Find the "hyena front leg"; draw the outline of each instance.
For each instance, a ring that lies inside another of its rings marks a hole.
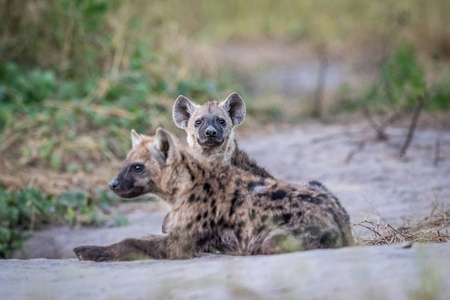
[[[190,239],[182,239],[178,236],[156,236],[149,239],[126,239],[118,243],[107,246],[82,246],[78,247],[73,250],[80,260],[88,260],[100,262],[103,261],[125,261],[147,259],[151,258],[156,259],[187,259],[195,256],[194,246],[190,241]]]

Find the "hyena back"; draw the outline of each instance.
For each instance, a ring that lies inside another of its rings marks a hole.
[[[118,176],[111,181],[110,186],[121,197],[133,197],[146,193],[151,193],[167,201],[172,207],[172,216],[168,222],[169,230],[166,236],[154,236],[146,240],[130,239],[105,247],[83,246],[73,249],[80,259],[97,261],[151,258],[183,259],[193,257],[206,250],[215,249],[225,254],[242,255],[272,254],[311,249],[340,247],[353,244],[348,215],[335,196],[319,183],[313,182],[304,186],[295,186],[269,178],[264,178],[224,163],[221,159],[213,158],[200,160],[186,150],[181,148],[170,133],[158,128],[155,137],[147,137],[132,133],[133,146]]]

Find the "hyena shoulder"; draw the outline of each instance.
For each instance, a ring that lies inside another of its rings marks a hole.
[[[273,177],[265,168],[258,165],[255,160],[251,159],[247,153],[243,150],[240,149],[236,142],[236,146],[234,151],[232,155],[231,156],[231,163],[232,165],[251,173],[257,176],[260,176],[264,178],[273,178]]]

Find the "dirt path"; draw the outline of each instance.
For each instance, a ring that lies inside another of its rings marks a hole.
[[[414,245],[412,249],[403,249],[399,246],[379,247],[358,247],[334,250],[312,251],[266,257],[234,257],[215,255],[187,261],[149,261],[125,263],[106,263],[98,264],[73,260],[12,260],[0,261],[0,299],[24,298],[71,299],[86,297],[98,299],[144,299],[171,296],[177,298],[213,298],[217,299],[252,298],[258,299],[271,298],[326,298],[332,295],[334,299],[362,298],[405,299],[417,292],[427,292],[427,284],[431,284],[431,292],[443,299],[450,291],[450,244],[430,245]],[[437,166],[433,166],[435,132],[426,130],[418,131],[406,157],[400,158],[398,154],[405,135],[405,129],[389,129],[390,140],[386,143],[374,142],[372,132],[359,125],[334,125],[306,124],[270,136],[247,139],[239,144],[278,178],[294,183],[315,179],[323,183],[338,196],[354,222],[367,218],[373,219],[382,218],[389,222],[401,222],[403,217],[418,218],[428,214],[435,202],[442,206],[450,206],[450,133],[443,133],[441,139],[441,159]],[[138,237],[151,233],[160,233],[161,222],[167,208],[155,203],[135,203],[121,206],[131,224],[126,227],[96,228],[52,228],[38,232],[26,244],[23,252],[15,254],[17,258],[74,258],[71,248],[83,244],[107,245],[127,237]],[[369,235],[368,231],[362,228],[355,228],[357,235]]]

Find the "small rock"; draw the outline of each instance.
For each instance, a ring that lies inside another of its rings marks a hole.
[[[404,242],[401,244],[402,248],[411,248],[413,244],[411,241],[407,241],[405,242]]]

